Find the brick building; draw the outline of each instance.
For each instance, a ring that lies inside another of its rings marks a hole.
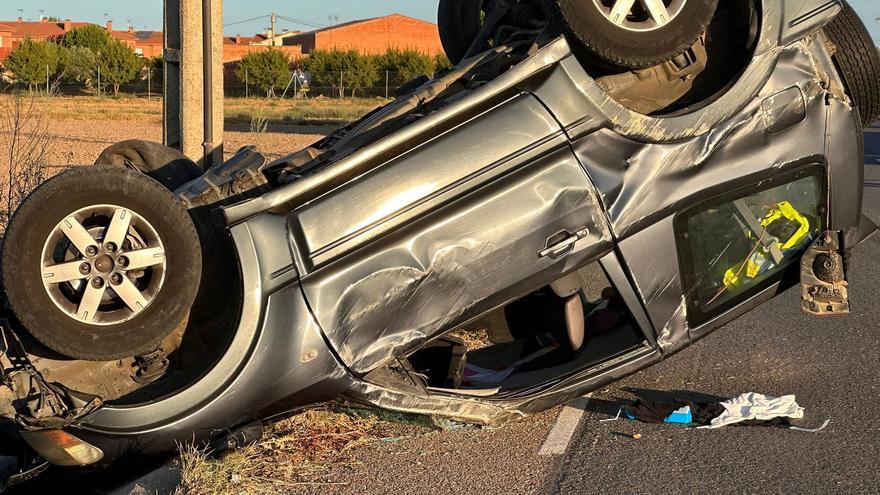
[[[88,23],[82,22],[75,22],[68,20],[61,22],[56,22],[45,19],[38,21],[24,21],[21,17],[16,21],[0,21],[0,36],[4,37],[0,43],[0,47],[7,48],[11,51],[15,49],[25,38],[29,37],[34,40],[41,41],[56,40],[64,36],[66,32],[74,28],[88,25]]]
[[[307,54],[316,49],[321,50],[339,49],[344,50],[354,49],[364,54],[382,54],[391,49],[412,49],[430,55],[443,53],[437,25],[429,22],[397,14],[387,16],[349,22],[308,32],[286,36],[283,41],[285,46],[299,45],[303,53]]]
[[[12,28],[6,25],[0,24],[0,60],[4,59],[12,49],[12,35],[13,31]]]
[[[160,56],[164,53],[164,36],[162,31],[136,31],[130,25],[126,31],[118,31],[114,30],[112,21],[109,21],[106,26],[112,37],[125,43],[137,54],[146,58],[154,58]]]
[[[234,37],[224,37],[224,63],[238,62],[248,53],[267,50],[271,47],[265,43],[268,38],[264,35],[259,35],[251,37],[244,37],[238,35]],[[299,59],[302,55],[302,49],[298,46],[278,46],[273,48],[286,53],[291,60]]]
[[[350,22],[303,33],[287,32],[272,36],[265,34],[247,37],[237,36],[224,38],[224,63],[239,61],[247,53],[268,49],[270,44],[279,44],[274,48],[283,50],[293,60],[314,50],[353,49],[365,54],[381,54],[393,48],[402,49],[413,49],[432,56],[443,52],[437,26],[432,23],[397,14],[387,16]],[[16,21],[0,21],[0,61],[26,37],[41,41],[58,40],[72,29],[90,24],[66,20],[62,22],[48,21],[25,21],[20,18]],[[130,46],[135,53],[147,58],[159,57],[163,52],[163,33],[158,31],[137,31],[130,27],[126,30],[114,30],[112,20],[104,26],[110,34]]]
[[[45,19],[38,21],[25,21],[20,18],[15,21],[0,21],[0,59],[4,58],[26,38],[30,38],[37,41],[57,41],[64,37],[66,33],[72,29],[89,25],[87,22],[75,22],[68,20],[61,22],[56,22]],[[163,52],[163,32],[149,31],[136,31],[130,27],[124,31],[113,30],[113,24],[111,20],[105,27],[112,36],[130,46],[135,53],[148,58],[160,56]]]

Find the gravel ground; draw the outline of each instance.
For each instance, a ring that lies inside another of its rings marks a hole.
[[[52,139],[48,146],[45,165],[53,168],[92,163],[106,147],[123,140],[132,139],[141,139],[162,142],[162,122],[139,119],[132,121],[75,121],[61,120],[50,122],[49,129]],[[333,129],[325,126],[312,126],[272,125],[267,133],[250,133],[247,125],[230,124],[227,129],[225,150],[228,157],[241,146],[254,144],[272,159],[300,149],[318,140]],[[7,149],[9,138],[9,133],[0,134],[0,149]]]
[[[309,486],[296,493],[354,495],[377,493],[392,495],[433,494],[498,494],[513,495],[538,493],[553,464],[553,458],[537,454],[556,419],[560,408],[556,408],[542,414],[496,428],[472,429],[433,432],[428,434],[371,444],[355,451],[354,456],[360,462],[334,466],[325,477],[331,484]]]

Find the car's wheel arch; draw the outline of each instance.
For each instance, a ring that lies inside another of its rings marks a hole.
[[[790,0],[762,0],[759,33],[751,61],[737,80],[731,82],[727,89],[711,100],[684,112],[661,116],[649,116],[631,110],[615,100],[589,75],[573,55],[560,62],[563,71],[585,100],[584,105],[590,107],[582,113],[598,114],[605,118],[608,125],[621,135],[635,140],[660,143],[678,141],[706,134],[740,112],[762,89],[775,70],[780,56],[789,44],[817,32],[840,11],[839,5],[817,0],[806,2],[794,2]],[[567,129],[570,134],[577,134],[583,122],[578,122]],[[540,98],[556,113],[552,100],[539,94]],[[592,131],[596,127],[588,126],[583,130]],[[563,38],[554,43],[567,43]],[[566,103],[570,104],[572,98],[566,98]],[[593,124],[600,119],[593,119]]]

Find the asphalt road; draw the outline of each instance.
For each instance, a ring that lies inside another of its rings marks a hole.
[[[840,318],[819,319],[806,316],[800,311],[798,291],[792,290],[668,360],[593,395],[566,455],[559,458],[543,483],[543,494],[607,493],[611,494],[774,493],[798,494],[831,493],[880,493],[877,474],[880,467],[880,299],[876,285],[880,278],[880,235],[873,236],[856,251],[850,273],[852,315]],[[670,425],[647,425],[630,421],[598,422],[616,412],[620,399],[661,397],[678,391],[730,398],[751,391],[775,395],[795,394],[800,405],[806,408],[806,421],[815,426],[830,418],[831,424],[821,433],[803,433],[768,427],[733,427],[716,430],[699,430]],[[876,222],[880,219],[880,132],[867,132],[865,212]],[[637,432],[643,436],[637,441],[630,436]]]

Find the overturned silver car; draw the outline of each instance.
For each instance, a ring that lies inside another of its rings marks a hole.
[[[1,257],[9,314],[2,331],[0,414],[29,448],[53,464],[69,466],[109,463],[128,456],[168,452],[187,439],[236,446],[259,434],[259,422],[334,400],[489,424],[511,420],[552,407],[658,362],[804,279],[804,309],[815,314],[845,314],[848,252],[876,228],[862,214],[862,127],[880,115],[880,59],[864,27],[849,7],[836,1],[766,1],[715,3],[698,38],[669,60],[640,69],[594,60],[571,34],[540,15],[539,2],[503,2],[504,14],[488,11],[453,70],[403,87],[399,99],[308,148],[271,163],[252,147],[206,172],[172,151],[144,142],[121,143],[104,153],[96,166],[73,169],[48,181],[27,199],[10,224]]]

